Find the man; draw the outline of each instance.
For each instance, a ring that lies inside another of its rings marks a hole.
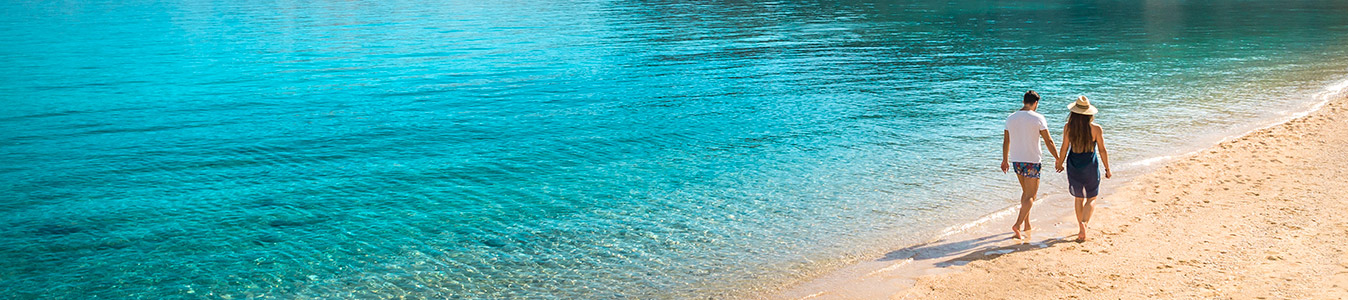
[[[1029,224],[1029,213],[1038,189],[1040,177],[1042,147],[1040,139],[1047,144],[1049,151],[1057,161],[1060,156],[1048,131],[1047,123],[1043,115],[1036,112],[1040,98],[1038,94],[1032,90],[1024,94],[1022,108],[1008,117],[1006,121],[1003,140],[1001,169],[1005,174],[1010,167],[1015,169],[1022,190],[1021,199],[1021,205],[1018,217],[1012,229],[1016,239],[1022,239],[1022,230],[1027,232],[1032,228]]]

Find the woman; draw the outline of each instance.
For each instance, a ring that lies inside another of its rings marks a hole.
[[[1104,178],[1112,178],[1112,173],[1109,166],[1107,151],[1102,136],[1102,127],[1094,123],[1094,116],[1097,112],[1097,108],[1091,105],[1085,96],[1081,96],[1069,107],[1070,113],[1063,132],[1063,140],[1060,153],[1065,153],[1064,158],[1056,161],[1055,166],[1059,173],[1066,168],[1070,192],[1075,198],[1075,208],[1079,229],[1077,241],[1083,243],[1086,239],[1086,232],[1093,208],[1093,202],[1097,197],[1100,180],[1099,163],[1103,162],[1105,172]],[[1098,149],[1099,161],[1096,155]]]

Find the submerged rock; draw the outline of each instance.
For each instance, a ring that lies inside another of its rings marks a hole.
[[[506,246],[508,243],[506,240],[498,238],[488,238],[490,239],[486,239],[482,240],[483,244],[488,245],[486,246],[494,247],[498,248]]]
[[[70,225],[65,225],[49,224],[39,226],[35,229],[36,233],[43,235],[67,235],[75,233],[83,232],[85,230],[81,227]]]

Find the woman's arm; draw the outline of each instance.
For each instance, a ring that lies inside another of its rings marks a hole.
[[[1100,157],[1103,165],[1105,169],[1105,178],[1111,178],[1112,174],[1109,163],[1107,150],[1102,135],[1102,127],[1093,124],[1092,128],[1094,138],[1096,142]]]
[[[1065,169],[1064,164],[1066,159],[1068,148],[1071,143],[1068,133],[1068,128],[1064,125],[1062,143],[1059,152],[1063,155],[1055,161],[1055,169],[1057,172],[1061,172]]]

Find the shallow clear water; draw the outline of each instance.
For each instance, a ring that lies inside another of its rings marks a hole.
[[[0,291],[15,298],[463,298],[678,298],[734,297],[771,290],[855,259],[932,237],[940,230],[1014,203],[1014,179],[997,171],[1002,122],[1028,88],[1045,95],[1044,112],[1057,132],[1071,96],[1088,94],[1100,108],[1116,164],[1138,161],[1302,107],[1313,93],[1348,74],[1348,1],[844,1],[813,3],[710,1],[142,1],[73,0],[0,2],[0,254]]]

